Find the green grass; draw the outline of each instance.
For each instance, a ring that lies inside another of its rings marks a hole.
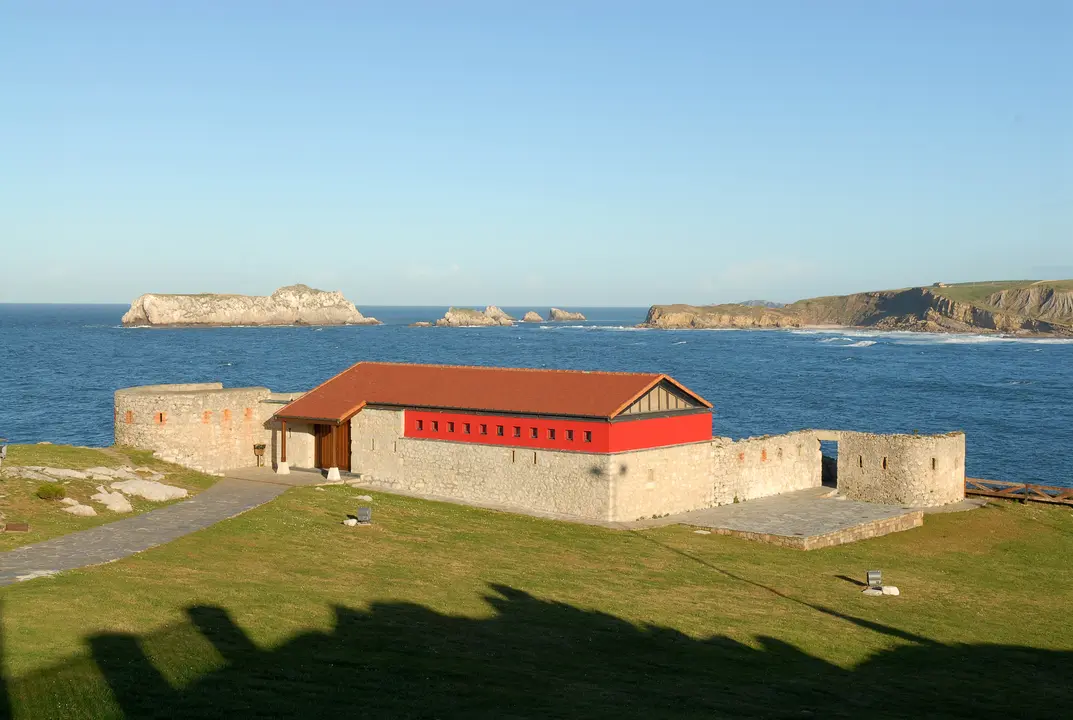
[[[1035,285],[1060,290],[1068,291],[1073,290],[1073,280],[1037,281],[1023,280],[1021,281],[996,281],[953,284],[943,288],[928,288],[934,293],[948,298],[955,301],[977,304],[983,307],[990,307],[985,301],[992,294],[1006,290],[1025,288]]]
[[[639,532],[622,532],[374,493],[372,528],[345,528],[339,521],[360,504],[352,488],[294,488],[267,506],[123,561],[1,589],[5,686],[15,718],[222,717],[817,717],[1058,717],[1073,700],[1073,627],[1068,623],[1069,598],[1073,597],[1073,510],[1054,506],[998,504],[968,513],[929,516],[923,528],[836,548],[806,553],[673,527]],[[854,582],[875,567],[904,593],[899,598],[866,598]]]
[[[61,481],[67,496],[94,507],[99,514],[94,517],[78,517],[62,511],[65,505],[53,500],[43,500],[35,494],[43,482],[15,476],[9,471],[12,466],[41,466],[82,470],[95,466],[114,467],[129,465],[136,467],[148,467],[164,474],[166,483],[185,488],[192,494],[211,486],[218,478],[155,459],[151,452],[121,447],[97,449],[62,445],[9,445],[7,458],[0,468],[0,512],[5,522],[28,522],[31,530],[26,533],[0,533],[0,552],[116,520],[127,516],[158,508],[170,503],[153,502],[130,497],[133,513],[118,515],[89,500],[101,481],[85,480]]]

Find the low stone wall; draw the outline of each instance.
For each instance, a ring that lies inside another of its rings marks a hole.
[[[883,435],[855,432],[842,432],[839,439],[838,458],[838,487],[840,493],[852,499],[878,503],[926,507],[945,505],[964,499],[965,464],[965,435],[959,432],[942,435]]]
[[[265,403],[272,393],[264,387],[226,389],[219,383],[146,386],[119,390],[114,394],[115,443],[154,451],[162,459],[206,472],[217,472],[231,468],[255,466],[253,444],[272,442],[272,434],[267,422],[276,407]]]
[[[713,504],[720,505],[822,486],[822,457],[817,433],[813,431],[799,431],[777,436],[765,436],[734,441],[722,437],[714,441],[713,466]]]

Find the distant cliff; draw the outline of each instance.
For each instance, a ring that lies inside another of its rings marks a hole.
[[[256,296],[213,294],[184,295],[172,294],[145,294],[136,299],[122,319],[122,324],[128,326],[203,326],[290,325],[357,325],[380,324],[375,318],[365,317],[339,291],[329,292],[318,290],[300,284],[278,288],[271,296]]]
[[[732,304],[707,306],[657,305],[651,307],[642,328],[772,328],[818,326],[846,326],[929,332],[992,332],[1012,334],[1038,334],[1073,336],[1073,281],[975,283],[922,287],[808,299],[778,308]]]

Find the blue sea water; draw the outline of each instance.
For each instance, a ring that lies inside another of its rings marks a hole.
[[[1073,340],[851,331],[667,331],[634,329],[644,316],[645,308],[582,308],[590,322],[473,329],[409,328],[408,323],[443,316],[444,307],[362,307],[386,323],[377,327],[156,329],[128,329],[118,326],[126,305],[0,305],[0,435],[13,441],[106,445],[112,443],[112,394],[117,388],[150,383],[221,381],[228,386],[261,385],[280,391],[306,390],[359,360],[667,372],[715,404],[714,432],[736,438],[808,428],[850,429],[877,432],[967,432],[967,469],[970,476],[1056,485],[1073,485]],[[505,308],[517,317],[529,308]]]

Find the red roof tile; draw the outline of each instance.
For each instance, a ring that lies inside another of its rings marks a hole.
[[[315,388],[276,413],[279,418],[342,422],[367,404],[411,407],[457,409],[490,412],[612,418],[661,381],[668,381],[708,408],[709,403],[664,374],[603,372],[361,362]]]

